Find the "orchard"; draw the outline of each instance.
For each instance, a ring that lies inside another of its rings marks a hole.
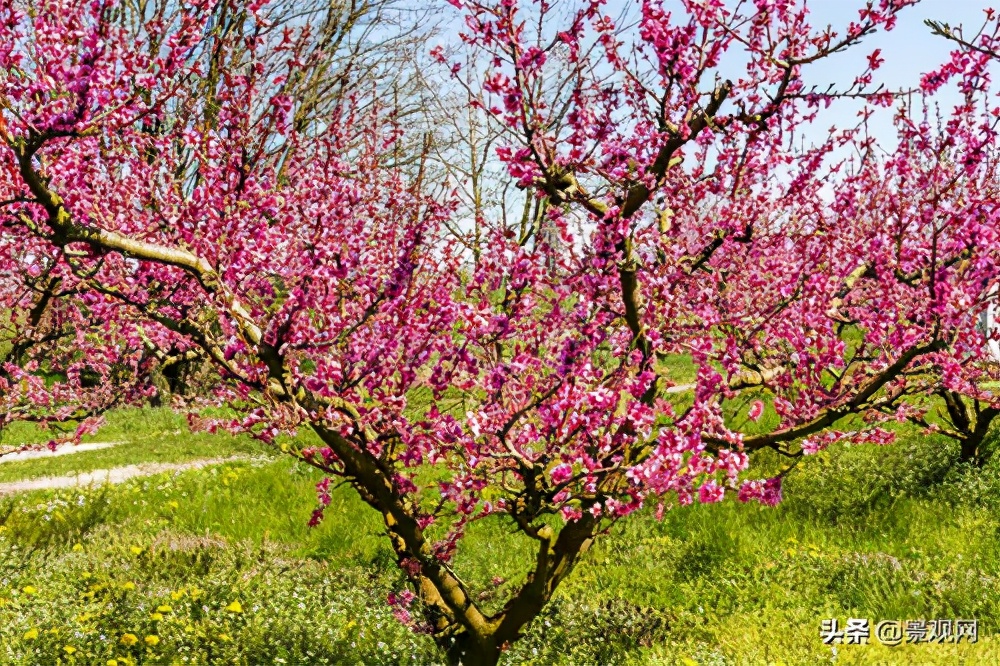
[[[986,8],[965,25],[948,25],[942,3],[923,3],[943,14],[925,24],[907,18],[924,7],[913,0],[838,1],[832,25],[804,1],[780,0],[450,0],[434,6],[375,0],[296,9],[294,2],[0,0],[0,286],[4,317],[0,424],[29,421],[49,430],[53,450],[100,431],[106,413],[156,400],[188,418],[192,430],[248,436],[319,471],[314,511],[288,518],[321,527],[336,488],[350,489],[379,520],[371,532],[388,544],[402,585],[385,600],[400,624],[437,645],[440,660],[455,664],[502,663],[600,542],[622,540],[630,523],[720,502],[740,511],[774,510],[794,499],[783,485],[812,457],[838,447],[895,447],[901,431],[957,444],[954,464],[974,475],[990,465],[999,405],[994,313],[1000,264],[1000,101],[993,78],[1000,55],[1000,18]],[[466,579],[463,559],[481,557],[480,524],[528,555],[508,585]],[[937,47],[942,59],[904,81],[882,79],[887,52],[872,44],[902,29]]]

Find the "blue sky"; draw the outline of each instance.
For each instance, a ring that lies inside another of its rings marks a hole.
[[[881,48],[886,62],[878,73],[880,79],[895,87],[915,84],[920,73],[935,66],[946,58],[950,49],[949,41],[932,35],[923,20],[930,19],[946,22],[954,26],[964,24],[970,29],[982,25],[983,10],[992,4],[981,0],[923,0],[918,5],[905,9],[899,16],[898,24],[892,32],[876,34],[869,37],[861,47],[814,65],[810,74],[833,80],[844,79],[847,72],[853,72],[864,66],[864,56],[875,48]],[[865,4],[860,0],[813,0],[809,5],[814,15],[814,25],[845,25],[857,16],[857,9]]]
[[[866,56],[876,48],[880,48],[885,62],[876,74],[876,81],[892,89],[914,88],[918,85],[920,75],[945,61],[954,45],[946,39],[933,35],[924,22],[926,18],[947,23],[954,27],[964,24],[967,36],[973,34],[983,24],[985,7],[1000,6],[1000,0],[993,3],[982,0],[923,0],[918,5],[906,9],[900,14],[898,24],[892,32],[872,34],[861,45],[810,66],[803,74],[806,79],[817,84],[836,83],[847,86],[856,74],[864,69]],[[815,0],[809,4],[815,14],[814,25],[845,25],[856,16],[857,9],[863,5],[862,0]],[[828,121],[827,126],[852,124],[860,105],[852,103],[841,103],[833,107],[823,119]],[[883,113],[869,124],[874,133],[882,139],[891,141],[892,127],[889,113]],[[955,104],[957,99],[945,91],[940,98],[941,105]]]
[[[945,22],[954,27],[965,25],[967,35],[975,33],[984,22],[984,10],[994,2],[1000,8],[1000,0],[923,0],[915,6],[906,8],[899,15],[896,27],[890,32],[877,32],[866,37],[861,44],[806,66],[802,74],[807,84],[824,91],[830,83],[837,89],[848,89],[855,77],[866,69],[868,55],[877,48],[885,62],[876,73],[875,84],[884,83],[890,90],[917,89],[921,75],[946,61],[955,44],[934,34],[923,22],[927,19]],[[800,127],[797,136],[804,137],[806,145],[825,140],[830,127],[846,128],[857,126],[858,112],[864,105],[862,101],[841,99],[821,113],[812,127]],[[816,30],[831,25],[841,34],[850,22],[858,19],[858,11],[866,5],[866,0],[806,0],[813,15],[812,24]],[[879,109],[869,120],[868,127],[884,148],[891,149],[897,142],[892,120],[896,109]],[[618,19],[625,8],[632,17],[636,16],[640,0],[608,0],[604,12]],[[441,42],[455,42],[458,31],[464,28],[457,12],[445,13],[446,26]],[[935,99],[946,117],[959,99],[952,90],[945,89]],[[679,21],[685,19],[679,0],[664,0],[667,9],[673,10]],[[577,6],[575,0],[565,0],[560,4],[567,9]],[[738,77],[741,72],[735,71],[725,76]],[[740,56],[734,54],[735,61],[744,62]],[[739,0],[725,0],[732,5]]]
[[[916,6],[907,8],[900,13],[897,25],[893,31],[876,33],[867,37],[862,44],[808,66],[804,69],[803,78],[823,90],[831,83],[842,89],[849,87],[855,76],[866,68],[866,56],[879,47],[885,62],[876,74],[876,83],[884,83],[891,89],[917,88],[920,75],[945,61],[952,47],[951,41],[933,35],[923,21],[930,19],[946,22],[953,26],[965,25],[972,34],[982,25],[986,7],[1000,6],[1000,0],[922,0]],[[813,15],[812,25],[816,28],[831,25],[840,32],[853,20],[858,20],[858,10],[865,6],[867,0],[806,0]],[[821,116],[816,129],[822,132],[834,125],[843,127],[856,125],[861,102],[842,101]],[[870,120],[869,127],[876,136],[887,143],[893,143],[892,112],[888,111]],[[604,12],[617,19],[625,8],[635,18],[639,4],[639,0],[608,0]],[[460,29],[459,12],[454,12],[449,18],[454,21],[454,31],[446,29],[444,42],[452,41]],[[664,5],[682,20],[684,13],[678,0],[664,0]],[[944,94],[939,101],[946,106],[957,100]],[[574,6],[574,0],[567,0],[561,4],[568,8]],[[725,0],[731,5],[739,0]]]
[[[830,83],[840,90],[849,87],[855,76],[866,69],[866,57],[877,47],[886,61],[876,73],[875,84],[884,83],[890,90],[917,88],[921,74],[936,67],[947,59],[954,45],[946,39],[933,35],[923,21],[930,19],[956,26],[965,25],[967,35],[974,34],[983,23],[985,9],[991,6],[1000,7],[1000,0],[921,0],[916,6],[907,8],[900,13],[896,27],[890,32],[878,32],[867,37],[861,44],[805,67],[802,78],[822,90]],[[849,23],[858,19],[858,11],[866,5],[866,0],[806,0],[812,15],[812,26],[817,29],[831,25],[842,34]],[[861,102],[841,101],[822,114],[817,122],[816,130],[823,132],[833,125],[843,127],[856,125]],[[880,139],[890,144],[895,142],[891,119],[893,111],[884,111],[869,121],[869,129]],[[636,0],[608,0],[605,12],[616,18],[627,7],[633,15],[640,3]],[[663,4],[680,18],[684,15],[679,0],[665,0]],[[958,99],[943,93],[939,100],[942,105],[954,104]],[[727,4],[735,4],[738,0],[727,0]]]

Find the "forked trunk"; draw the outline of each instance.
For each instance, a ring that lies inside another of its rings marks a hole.
[[[984,406],[980,401],[966,397],[955,391],[942,390],[938,393],[943,399],[956,434],[952,436],[960,442],[960,462],[981,466],[985,460],[983,446],[993,422],[1000,413],[1000,409],[991,405]]]
[[[961,441],[960,458],[961,462],[971,463],[981,467],[986,460],[987,452],[983,450],[983,445],[990,431],[993,422],[1000,412],[999,410],[991,406],[979,409],[977,404],[977,416],[975,427],[971,429],[966,438]]]

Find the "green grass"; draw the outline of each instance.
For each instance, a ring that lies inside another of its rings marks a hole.
[[[952,443],[911,433],[891,447],[840,447],[809,458],[786,479],[785,501],[775,509],[733,502],[675,508],[657,522],[650,512],[621,523],[596,545],[506,659],[511,664],[999,663],[1000,645],[994,638],[1000,616],[1000,463],[976,471],[955,466]],[[409,631],[392,617],[385,596],[404,587],[378,517],[348,488],[338,488],[319,528],[307,528],[319,474],[286,458],[232,462],[202,470],[159,475],[100,489],[34,492],[0,501],[0,663],[191,663],[434,663],[441,660],[429,638]],[[819,621],[828,617],[883,619],[978,618],[981,641],[976,645],[839,646],[836,653],[819,641]],[[474,524],[459,553],[457,570],[492,608],[520,581],[531,551],[499,522],[488,520]],[[227,438],[205,438],[205,447],[253,446]],[[121,642],[128,633],[137,637],[134,646]],[[159,432],[146,421],[136,428]]]
[[[697,377],[697,367],[689,354],[673,354],[660,358],[658,362],[658,369],[662,376],[666,377],[676,385],[680,385],[693,383]]]

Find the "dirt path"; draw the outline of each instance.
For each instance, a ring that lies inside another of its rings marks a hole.
[[[135,477],[148,476],[166,472],[198,469],[228,462],[252,460],[244,456],[197,460],[181,463],[153,463],[123,466],[109,469],[103,469],[69,475],[53,477],[43,477],[10,482],[0,483],[0,496],[10,494],[35,490],[77,487],[119,483]]]

